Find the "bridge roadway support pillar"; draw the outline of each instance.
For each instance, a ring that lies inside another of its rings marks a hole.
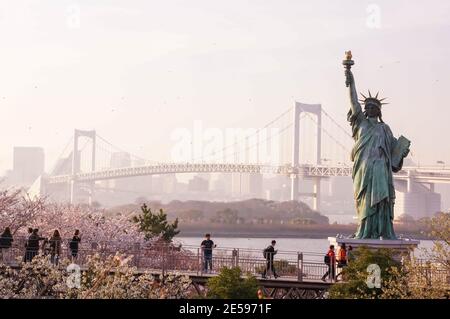
[[[313,200],[313,209],[317,211],[319,211],[320,207],[320,196],[321,190],[320,177],[315,177],[314,180],[313,191],[314,195]]]
[[[299,194],[299,179],[298,170],[300,163],[300,116],[302,112],[313,114],[317,117],[316,125],[317,123],[316,134],[317,139],[316,142],[316,161],[317,165],[321,165],[321,143],[322,109],[321,104],[307,104],[296,102],[293,111],[293,133],[292,156],[292,166],[294,170],[293,174],[291,176],[291,200],[298,200]],[[316,182],[315,189],[315,207],[318,207],[318,204],[320,196],[320,179]]]
[[[299,195],[299,177],[294,174],[292,174],[291,177],[291,200],[297,200]]]
[[[291,200],[297,200],[299,192],[299,177],[296,171],[299,165],[299,149],[300,127],[300,115],[301,111],[300,107],[298,107],[296,102],[293,112],[293,133],[292,156],[292,166],[294,169],[294,174],[291,175]]]
[[[70,203],[73,204],[77,201],[77,184],[75,180],[76,175],[80,172],[81,165],[80,158],[79,142],[79,137],[85,137],[90,138],[92,142],[91,149],[91,169],[93,173],[95,171],[96,149],[96,130],[88,130],[90,131],[74,129],[74,141],[72,155],[72,169],[71,176],[72,174],[72,179],[70,183]],[[92,197],[94,188],[94,184],[92,184],[89,196],[89,202],[92,203]]]
[[[412,190],[412,184],[411,171],[408,170],[407,173],[407,191],[409,194]]]
[[[75,203],[75,199],[76,187],[77,186],[75,182],[76,181],[72,179],[70,182],[70,204],[74,204]]]

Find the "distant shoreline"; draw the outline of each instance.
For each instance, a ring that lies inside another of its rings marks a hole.
[[[357,225],[299,225],[295,226],[291,225],[253,225],[239,224],[235,225],[219,224],[186,224],[180,226],[180,230],[179,237],[203,237],[205,233],[210,233],[215,237],[219,237],[230,238],[234,237],[247,238],[292,238],[315,239],[325,239],[328,237],[333,237],[339,234],[346,236],[353,234],[357,230]],[[432,239],[421,232],[423,230],[416,227],[407,227],[399,225],[395,228],[397,236],[401,235],[406,238],[423,239]]]

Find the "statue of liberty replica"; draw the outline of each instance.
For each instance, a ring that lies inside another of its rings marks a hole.
[[[358,100],[355,82],[351,69],[353,64],[351,52],[349,50],[343,63],[345,67],[346,85],[349,89],[350,99],[350,110],[347,116],[352,128],[352,136],[355,142],[351,154],[351,159],[353,163],[353,170],[352,174],[354,195],[359,223],[358,229],[352,238],[359,239],[397,239],[393,227],[395,192],[393,178],[393,173],[402,170],[403,160],[409,153],[410,141],[402,136],[396,140],[389,126],[382,121],[382,113],[383,99],[378,98],[378,93],[373,97],[369,90],[368,96],[362,95],[362,99]],[[363,110],[359,101],[365,106]]]

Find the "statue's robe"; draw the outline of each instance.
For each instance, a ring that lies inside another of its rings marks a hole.
[[[367,119],[361,110],[354,114],[351,109],[348,114],[348,119],[352,126],[353,137],[355,140],[355,144],[352,150],[351,157],[353,163],[353,171],[352,175],[354,190],[354,195],[359,222],[358,230],[353,237],[360,239],[396,239],[393,227],[395,192],[392,171],[396,172],[401,169],[403,160],[398,167],[392,167],[392,153],[397,141],[393,135],[388,125],[375,119]]]

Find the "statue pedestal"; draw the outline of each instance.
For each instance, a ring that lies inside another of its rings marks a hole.
[[[334,245],[336,250],[341,244],[345,243],[346,247],[352,246],[353,249],[364,246],[369,249],[374,250],[384,248],[390,249],[394,250],[394,259],[400,260],[402,255],[409,255],[411,251],[418,247],[420,241],[411,239],[384,240],[376,239],[364,239],[344,238],[328,237],[329,245]]]

